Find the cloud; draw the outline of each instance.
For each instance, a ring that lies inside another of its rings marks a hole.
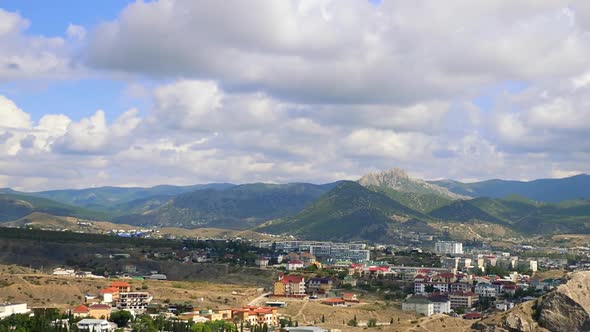
[[[26,30],[31,23],[16,13],[9,12],[0,8],[0,47],[0,83],[9,81],[25,79],[46,79],[65,78],[71,76],[75,70],[70,56],[73,51],[63,38],[59,37],[31,36],[26,34]],[[68,35],[76,30],[79,36],[82,30],[80,26],[69,26]]]
[[[66,35],[70,38],[80,40],[84,40],[86,36],[86,29],[82,26],[73,24],[69,24],[66,30]]]

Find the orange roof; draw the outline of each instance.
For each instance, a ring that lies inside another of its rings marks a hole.
[[[89,311],[88,307],[84,306],[86,305],[81,304],[72,311],[75,313],[88,313]]]
[[[324,303],[344,303],[346,302],[342,299],[338,298],[327,298],[329,299],[325,299],[320,302]]]
[[[115,287],[111,287],[101,290],[102,295],[103,294],[108,293],[114,293],[119,292],[119,289]]]
[[[130,287],[130,284],[126,282],[116,281],[115,281],[111,283],[111,287]]]

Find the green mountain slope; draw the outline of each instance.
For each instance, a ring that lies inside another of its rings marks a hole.
[[[381,192],[385,194],[394,200],[410,208],[423,213],[427,213],[431,211],[449,204],[453,202],[452,200],[437,194],[422,194],[407,192],[401,192],[388,187],[384,187],[368,186],[367,188],[374,191]]]
[[[221,184],[212,184],[185,186],[180,186],[162,185],[149,188],[133,187],[103,187],[73,190],[57,190],[29,193],[24,193],[28,196],[36,196],[45,198],[67,204],[98,210],[112,211],[112,207],[116,206],[120,206],[125,203],[156,197],[168,196],[170,197],[185,193],[203,189],[224,189],[234,186],[231,184],[219,183]]]
[[[34,212],[39,212],[59,216],[71,216],[84,219],[99,220],[106,220],[111,217],[106,213],[94,211],[57,202],[48,199],[17,194],[8,194],[4,193],[0,195],[0,222],[10,221],[19,219]]]
[[[195,191],[176,196],[163,205],[153,210],[144,213],[118,217],[115,222],[130,224],[172,226],[176,226],[193,228],[202,227],[218,227],[238,229],[244,229],[255,226],[270,219],[279,218],[295,214],[311,203],[324,193],[333,188],[336,184],[317,185],[301,183],[286,184],[282,185],[257,183],[235,186],[224,190],[208,189]]]
[[[258,230],[272,233],[296,235],[303,238],[318,240],[333,240],[337,241],[362,240],[382,241],[390,239],[392,227],[403,227],[403,222],[417,218],[428,219],[428,217],[393,200],[385,194],[367,189],[355,182],[343,181],[330,191],[325,194],[311,205],[295,216],[272,221],[259,227]]]
[[[582,198],[590,199],[590,175],[584,174],[574,176],[560,179],[540,179],[526,182],[521,181],[490,180],[481,182],[469,183],[464,183],[452,180],[434,181],[430,181],[429,183],[446,188],[453,193],[475,197],[484,197],[501,198],[516,194],[536,201],[549,202],[557,202]]]

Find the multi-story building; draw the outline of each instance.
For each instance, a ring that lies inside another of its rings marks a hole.
[[[402,311],[409,312],[414,312],[417,314],[421,314],[425,316],[430,316],[434,314],[434,306],[433,302],[426,298],[417,296],[413,296],[406,299],[402,302]]]
[[[117,304],[117,308],[124,310],[133,310],[139,312],[144,312],[151,301],[153,297],[147,292],[123,292],[119,294],[119,299]]]
[[[461,242],[449,241],[440,241],[435,243],[434,251],[438,254],[449,254],[453,255],[458,254],[463,254],[463,245]]]
[[[310,294],[325,294],[332,289],[333,281],[332,279],[328,278],[311,278],[313,279],[309,279],[307,286],[307,292]]]
[[[428,297],[428,298],[433,304],[433,310],[434,314],[440,313],[443,314],[450,313],[451,311],[451,303],[449,297],[446,295],[442,295],[436,294],[438,295],[433,295]]]
[[[450,303],[452,309],[461,308],[470,308],[474,306],[478,301],[478,295],[473,292],[452,292],[454,293],[449,293],[449,297]]]
[[[27,307],[27,303],[3,303],[5,304],[0,304],[0,319],[10,316],[14,314],[22,314],[29,313],[30,311]]]
[[[449,284],[444,282],[415,282],[414,287],[414,293],[417,294],[425,294],[429,292],[427,290],[431,287],[433,292],[446,293],[450,292],[449,291]]]
[[[490,284],[488,283],[478,283],[474,288],[475,293],[479,295],[481,297],[496,297],[497,293],[496,288]]]
[[[305,296],[305,279],[302,277],[289,275],[279,274],[279,280],[274,283],[273,290],[273,295],[278,296],[297,297],[301,297]]]

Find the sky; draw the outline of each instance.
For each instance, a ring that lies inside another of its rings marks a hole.
[[[181,185],[216,182],[303,182],[323,183],[343,179],[356,179],[368,172],[398,167],[419,178],[460,180],[560,178],[590,171],[590,1],[525,0],[422,0],[418,1],[308,0],[199,1],[183,0],[136,1],[102,0],[89,5],[80,1],[0,0],[0,186],[29,191],[114,185],[125,186]]]

